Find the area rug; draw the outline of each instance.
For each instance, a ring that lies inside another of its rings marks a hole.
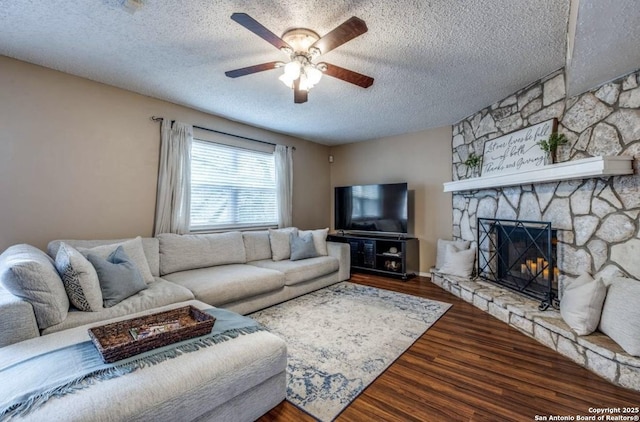
[[[451,305],[418,297],[347,282],[343,282],[249,315],[285,340],[288,347],[287,390],[287,400],[321,421],[331,421],[447,311]]]

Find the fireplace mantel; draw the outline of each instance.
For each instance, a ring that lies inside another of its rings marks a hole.
[[[444,183],[444,192],[455,192],[530,184],[553,182],[567,180],[633,174],[633,156],[600,156],[548,165],[539,169],[511,172],[495,175],[465,179]]]

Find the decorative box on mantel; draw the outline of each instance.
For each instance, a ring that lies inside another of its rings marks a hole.
[[[600,156],[548,165],[542,168],[523,171],[507,172],[501,174],[460,180],[444,183],[444,192],[453,192],[474,190],[530,184],[553,182],[558,181],[633,174],[633,156]]]

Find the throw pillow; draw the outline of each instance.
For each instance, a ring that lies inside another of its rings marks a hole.
[[[60,275],[71,304],[81,311],[94,312],[103,309],[103,299],[97,273],[95,269],[89,261],[78,251],[65,243],[61,243],[55,259],[55,265]]]
[[[471,243],[470,241],[454,241],[448,240],[438,239],[437,244],[436,269],[441,269],[444,264],[446,257],[446,249],[447,245],[452,245],[456,251],[465,250],[469,248]]]
[[[599,330],[608,336],[617,343],[629,354],[633,356],[640,357],[640,305],[640,281],[633,279],[621,277],[615,277],[609,287],[603,307],[599,326]]]
[[[35,247],[25,244],[18,244],[10,247],[0,255],[0,283],[12,294],[30,303],[33,307],[38,327],[42,330],[66,320],[69,307],[69,301],[62,282],[51,258]]]
[[[95,253],[88,253],[87,258],[95,268],[98,276],[102,293],[104,306],[106,308],[114,306],[123,300],[147,288],[146,284],[136,265],[129,258],[125,252],[123,246],[119,246],[105,259]]]
[[[456,246],[450,244],[446,245],[445,260],[441,268],[439,269],[442,273],[462,277],[471,277],[473,271],[476,252],[476,248],[471,248],[463,250],[457,250]]]
[[[316,257],[318,256],[314,243],[314,239],[312,233],[309,232],[305,234],[301,235],[292,232],[290,235],[291,252],[290,259],[292,261],[299,260]]]
[[[560,305],[560,311],[563,319],[571,329],[581,336],[588,335],[596,330],[600,320],[603,304],[607,293],[607,289],[600,278],[594,280],[589,274],[585,273],[579,277],[566,283]]]
[[[269,229],[269,235],[273,261],[278,261],[285,260],[290,258],[290,233],[297,233],[297,228],[293,227],[288,228],[278,229]]]
[[[313,238],[314,245],[318,255],[321,256],[328,256],[327,239],[329,228],[324,229],[308,230],[305,231],[299,230],[300,236],[309,232],[312,234]]]
[[[267,259],[271,259],[272,257],[269,235],[269,231],[249,231],[242,234],[246,255],[247,262],[262,260]]]
[[[91,253],[105,259],[116,250],[119,246],[123,247],[124,251],[132,262],[134,262],[143,278],[146,283],[152,283],[154,279],[144,252],[141,236],[136,238],[122,242],[108,245],[98,246],[90,249],[82,248],[77,249],[85,256]]]

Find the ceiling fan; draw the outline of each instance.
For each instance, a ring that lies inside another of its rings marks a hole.
[[[361,87],[367,88],[373,84],[374,78],[325,62],[313,63],[318,57],[367,32],[367,27],[364,21],[354,16],[349,19],[322,37],[313,31],[305,28],[295,28],[287,30],[280,38],[246,13],[233,13],[231,19],[284,52],[289,58],[289,62],[275,61],[224,72],[226,76],[234,78],[272,69],[283,67],[285,73],[278,78],[285,84],[294,90],[294,103],[305,103],[308,98],[308,91],[319,82],[323,73]]]

